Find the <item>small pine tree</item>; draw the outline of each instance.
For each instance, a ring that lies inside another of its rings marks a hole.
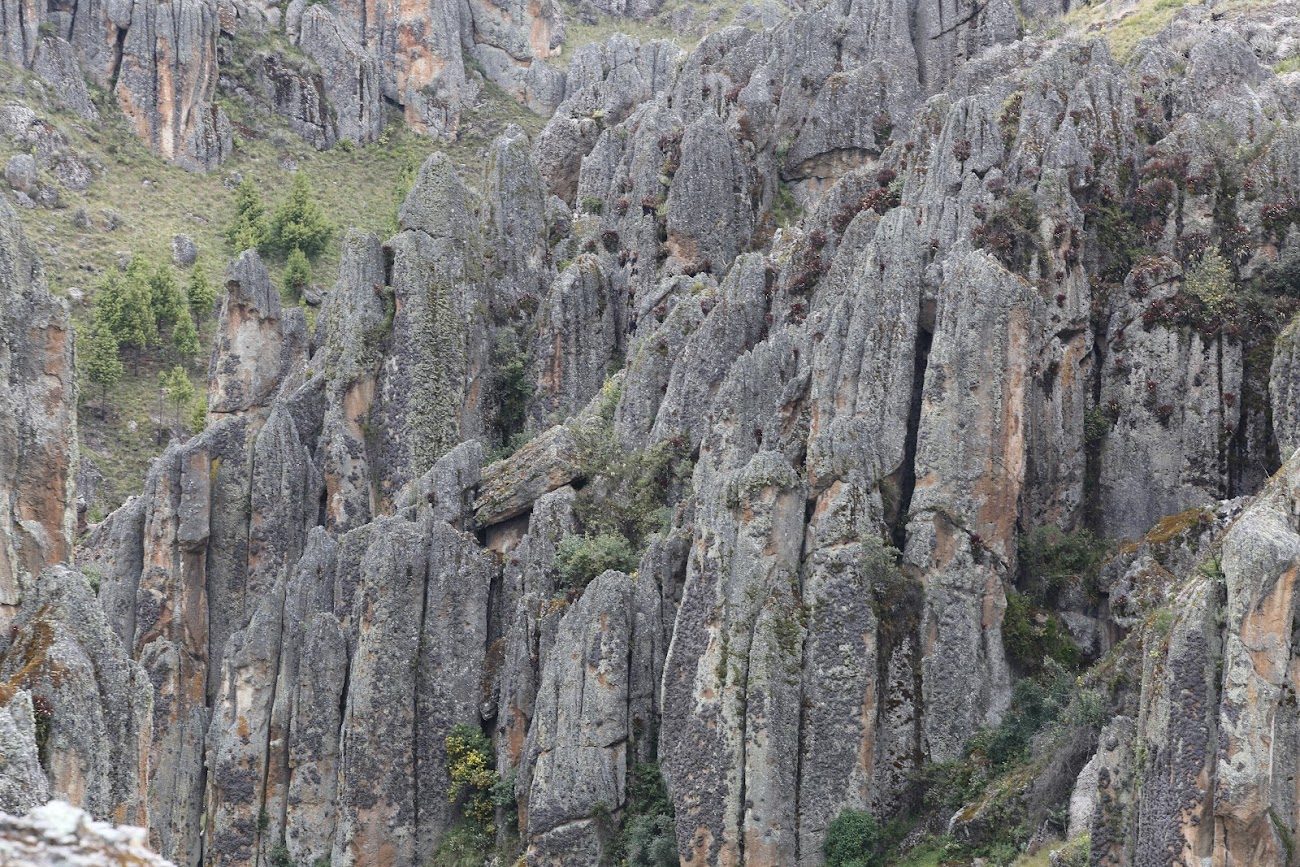
[[[192,364],[199,353],[200,347],[198,332],[188,311],[183,311],[177,319],[172,332],[172,346],[178,358],[186,365]]]
[[[314,259],[324,250],[334,230],[320,207],[314,200],[306,176],[299,172],[293,175],[288,196],[276,211],[271,226],[271,235],[278,250],[287,255],[295,249],[301,250],[308,258]]]
[[[203,431],[206,425],[206,415],[207,403],[205,394],[197,394],[195,399],[190,408],[188,421],[188,425],[191,431],[195,433]]]
[[[101,394],[99,414],[101,420],[106,418],[107,396],[108,390],[119,382],[124,372],[119,353],[118,341],[111,327],[96,316],[89,329],[89,337],[83,356],[85,373],[90,382],[99,387]]]
[[[197,262],[191,272],[186,291],[191,312],[197,321],[201,322],[212,315],[217,295],[216,288],[209,280],[204,269]]]
[[[259,191],[250,178],[246,178],[234,189],[235,203],[235,213],[226,230],[227,239],[236,254],[248,249],[255,249],[261,252],[266,252],[271,238],[266,219],[265,210]]]
[[[139,353],[148,347],[156,338],[156,328],[151,307],[147,284],[131,278],[130,274],[125,276],[110,274],[101,286],[96,297],[95,318],[112,331],[120,347],[131,350],[137,361]]]
[[[150,296],[150,303],[157,331],[161,334],[173,329],[182,318],[188,318],[188,302],[170,266],[161,263],[149,276],[148,281]]]
[[[161,410],[162,401],[166,399],[173,407],[177,426],[181,425],[183,409],[194,399],[194,389],[184,368],[177,364],[169,371],[160,371],[158,378],[158,383],[160,403],[160,410],[159,417],[160,423],[165,423]]]
[[[295,300],[300,299],[304,290],[310,283],[312,274],[310,264],[306,255],[301,249],[295,247],[289,255],[283,277],[284,286],[291,298]]]

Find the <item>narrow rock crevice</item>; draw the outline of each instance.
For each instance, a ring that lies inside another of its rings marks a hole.
[[[111,67],[108,79],[108,91],[111,95],[116,89],[125,51],[125,42],[129,28],[118,28],[115,37],[115,41],[112,51]]]
[[[912,388],[904,444],[904,460],[894,475],[897,491],[896,506],[892,513],[886,503],[886,521],[890,528],[891,542],[900,551],[905,548],[908,516],[916,484],[916,471],[915,464],[922,411],[925,379],[933,337],[931,330],[933,324],[923,322],[918,327],[915,340],[913,366]]]
[[[429,569],[426,564],[423,575],[421,609],[419,613],[416,651],[413,663],[415,674],[413,680],[414,688],[411,694],[411,718],[413,722],[411,733],[412,781],[412,802],[414,813],[411,826],[416,832],[415,846],[419,845],[419,830],[421,826],[421,797],[420,793],[421,767],[421,754],[419,736],[421,719],[419,698],[420,692],[420,668],[426,652],[425,641],[425,630],[429,604],[429,590],[430,580]],[[409,582],[411,571],[409,565],[407,569]]]
[[[272,752],[271,748],[275,723],[274,714],[280,682],[279,674],[284,656],[285,637],[295,625],[287,621],[286,588],[287,576],[282,575],[278,597],[279,607],[281,611],[281,629],[270,671],[270,693],[266,708],[268,716],[265,740],[262,751],[262,776],[259,803],[259,815],[267,813],[269,789],[272,776]],[[265,832],[259,828],[257,832],[258,843],[255,850],[259,865],[267,843],[264,837]],[[279,806],[277,822],[283,836],[286,821],[287,803],[282,802]],[[288,734],[286,730],[281,736],[285,738],[286,748]]]

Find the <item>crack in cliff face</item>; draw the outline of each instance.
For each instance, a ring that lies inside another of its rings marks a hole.
[[[284,658],[284,648],[286,636],[293,627],[288,618],[287,594],[288,574],[282,574],[278,595],[278,606],[281,612],[281,629],[270,671],[270,695],[266,710],[267,716],[266,735],[262,753],[263,759],[259,816],[267,813],[269,791],[272,777],[273,745],[275,724],[275,710],[280,680],[279,674]],[[254,851],[256,864],[263,863],[263,853],[268,843],[265,837],[266,832],[259,827],[257,831],[257,844]],[[280,802],[277,819],[282,837],[286,823],[287,800]],[[282,734],[285,738],[285,754],[287,759],[287,731]],[[284,780],[287,784],[287,764],[286,760]]]
[[[412,802],[414,810],[412,825],[415,834],[414,845],[418,849],[420,844],[421,812],[420,782],[421,776],[421,753],[419,740],[421,715],[420,714],[420,702],[421,680],[420,676],[421,662],[426,653],[425,638],[425,629],[429,606],[430,567],[426,562],[423,576],[421,609],[419,613],[416,653],[413,661],[415,672],[411,697],[411,717],[414,723],[411,730],[412,790]],[[410,570],[408,565],[408,580]]]
[[[912,50],[917,62],[917,81],[923,91],[928,89],[928,77],[925,64],[921,60],[923,53],[923,38],[919,32],[919,24],[918,20],[919,4],[913,4],[908,13],[908,24]]]
[[[904,445],[904,458],[900,466],[891,477],[897,489],[896,503],[892,511],[886,503],[886,522],[890,529],[891,540],[895,548],[902,551],[906,544],[906,524],[916,484],[916,471],[915,464],[923,402],[924,384],[933,337],[933,316],[927,317],[927,311],[923,310],[918,322],[914,348],[912,387]]]
[[[129,28],[119,28],[115,35],[115,42],[112,48],[112,58],[108,81],[108,91],[111,95],[116,89],[124,56],[125,42]]]

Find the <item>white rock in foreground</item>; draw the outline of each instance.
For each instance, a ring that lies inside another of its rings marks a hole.
[[[117,826],[94,820],[89,814],[64,802],[52,801],[21,817],[0,813],[0,867],[103,867],[130,865],[134,867],[175,867],[172,863],[153,853],[147,847],[146,829],[129,826]]]

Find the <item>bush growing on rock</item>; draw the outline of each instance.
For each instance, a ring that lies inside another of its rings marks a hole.
[[[459,808],[461,819],[443,835],[429,863],[431,867],[481,867],[492,849],[495,830],[493,819],[502,786],[499,774],[494,770],[491,743],[478,727],[465,724],[455,724],[445,739],[449,780],[448,801]]]
[[[1039,608],[1024,594],[1012,592],[1007,595],[1007,607],[1002,626],[1003,643],[1008,656],[1022,671],[1033,674],[1041,671],[1047,659],[1070,670],[1076,669],[1080,662],[1080,650],[1056,616],[1050,612]]]
[[[588,483],[579,493],[575,506],[577,516],[588,534],[616,533],[638,549],[651,533],[668,531],[671,517],[669,506],[674,490],[690,478],[694,467],[686,453],[687,444],[684,438],[676,437],[657,443],[643,450],[625,449],[613,427],[612,419],[620,397],[619,389],[608,384],[602,391],[598,416],[575,432],[579,453],[579,462]]]
[[[490,825],[494,814],[492,793],[500,778],[492,766],[491,745],[486,736],[477,728],[464,724],[455,724],[445,740],[450,784],[448,795],[451,803],[458,803],[465,818],[483,826]]]
[[[872,814],[862,810],[844,809],[831,821],[823,847],[826,858],[826,867],[878,867],[884,863],[880,850],[881,835],[878,822]]]
[[[1061,591],[1072,585],[1080,586],[1091,595],[1095,590],[1096,578],[1106,552],[1106,545],[1087,529],[1066,532],[1054,526],[1049,525],[1037,528],[1021,536],[1018,542],[1021,589],[1040,605],[1052,605]]]
[[[675,814],[657,763],[642,763],[632,767],[628,780],[628,799],[622,826],[610,848],[614,863],[630,867],[675,867],[679,862],[677,850]]]
[[[1232,277],[1227,263],[1217,251],[1209,250],[1202,255],[1199,261],[1187,269],[1183,283],[1183,290],[1202,302],[1211,314],[1216,314],[1222,311],[1227,303],[1232,285]]]
[[[498,403],[497,427],[504,443],[509,445],[511,438],[523,431],[526,421],[527,406],[533,395],[533,385],[528,375],[528,359],[513,334],[508,332],[500,335],[494,347],[495,373],[495,389]]]
[[[580,590],[606,570],[629,572],[637,566],[636,555],[626,537],[616,532],[605,532],[594,535],[570,535],[561,540],[556,550],[555,565],[560,582],[564,587],[574,590]]]

